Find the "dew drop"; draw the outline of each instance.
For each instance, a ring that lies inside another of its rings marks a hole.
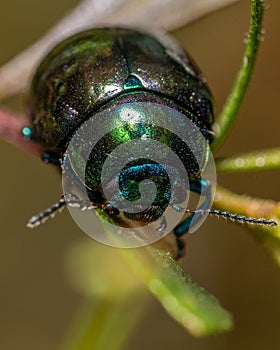
[[[260,167],[264,166],[265,162],[265,159],[262,157],[258,157],[255,162],[256,166]]]
[[[240,158],[237,158],[234,163],[235,163],[235,166],[241,168],[239,167],[243,167],[245,164],[245,163],[244,159]]]

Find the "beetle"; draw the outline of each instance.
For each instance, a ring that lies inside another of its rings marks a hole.
[[[106,111],[125,104],[146,102],[155,105],[164,105],[184,115],[185,121],[190,120],[198,129],[204,137],[205,143],[202,153],[202,168],[206,165],[214,135],[212,128],[214,122],[213,103],[212,95],[203,75],[188,53],[172,41],[161,36],[155,36],[137,29],[113,27],[91,29],[74,35],[57,45],[46,57],[39,66],[32,82],[29,97],[29,115],[31,125],[22,130],[23,135],[41,144],[45,150],[42,156],[43,161],[73,173],[73,181],[77,187],[85,185],[90,201],[90,206],[73,195],[70,199],[63,196],[58,203],[30,219],[28,226],[33,227],[38,225],[67,204],[83,208],[88,207],[101,210],[105,216],[118,223],[121,212],[114,204],[107,201],[102,190],[100,180],[100,167],[108,151],[124,141],[119,129],[114,135],[108,134],[87,160],[85,180],[78,175],[80,165],[72,162],[66,170],[65,156],[67,147],[75,131],[87,120],[101,111]],[[122,190],[128,200],[135,201],[138,197],[137,184],[147,177],[153,177],[160,195],[147,210],[139,214],[124,213],[125,218],[142,222],[150,222],[159,219],[170,202],[176,211],[185,211],[190,215],[173,229],[178,249],[176,258],[180,258],[184,252],[184,244],[181,238],[189,229],[195,214],[214,214],[242,222],[273,226],[275,222],[271,220],[249,218],[209,208],[210,203],[209,198],[212,194],[211,183],[202,178],[202,173],[191,150],[178,137],[168,130],[137,122],[130,119],[127,123],[126,137],[130,139],[137,137],[147,137],[165,142],[181,159],[189,178],[189,184],[183,191],[190,191],[205,197],[204,201],[197,210],[186,209],[178,205],[180,194],[171,194],[168,185],[168,179],[158,164],[145,158],[136,160],[127,165],[119,179]],[[165,230],[164,219],[159,230]],[[131,127],[134,131],[133,137]]]

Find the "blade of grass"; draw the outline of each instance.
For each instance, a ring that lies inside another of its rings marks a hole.
[[[262,23],[264,7],[264,3],[263,0],[251,0],[251,14],[250,25],[247,42],[244,54],[242,59],[241,66],[235,80],[230,93],[217,120],[214,128],[216,137],[211,147],[214,150],[222,144],[232,128],[239,111],[251,78],[262,36]]]

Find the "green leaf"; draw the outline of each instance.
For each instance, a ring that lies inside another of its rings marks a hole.
[[[124,299],[132,300],[131,295],[139,293],[144,288],[139,285],[140,280],[162,305],[168,314],[193,336],[200,337],[227,331],[232,328],[232,320],[230,314],[222,308],[216,298],[211,295],[196,283],[192,279],[172,257],[168,252],[152,247],[148,247],[129,249],[115,249],[101,246],[96,243],[89,241],[74,249],[75,253],[68,264],[71,279],[76,287],[86,296],[92,298],[98,298],[90,314],[94,314],[96,303],[103,305],[103,300],[108,300],[112,303],[122,303]],[[131,313],[132,317],[138,308],[138,296],[134,303],[130,302]],[[98,315],[94,322],[102,324],[104,318],[98,319]],[[114,307],[111,312],[117,312],[118,307]],[[107,302],[104,306],[106,314]],[[121,306],[118,310],[123,313]],[[102,309],[98,313],[102,316]],[[104,325],[103,330],[109,327]],[[109,322],[106,316],[105,321]],[[77,347],[72,349],[81,349]]]
[[[162,305],[168,314],[180,324],[184,328],[190,332],[193,336],[200,337],[218,333],[228,331],[232,328],[232,319],[230,314],[222,308],[216,298],[211,295],[196,283],[192,279],[182,268],[179,264],[175,262],[169,253],[159,250],[151,250],[151,248],[146,248],[151,251],[152,255],[156,255],[156,261],[157,267],[151,268],[150,264],[145,267],[142,271],[142,278],[145,284]],[[145,263],[142,258],[140,263]]]

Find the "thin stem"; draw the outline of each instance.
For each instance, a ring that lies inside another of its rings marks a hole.
[[[122,348],[138,320],[143,308],[143,292],[138,293],[133,293],[114,300],[109,300],[105,298],[98,298],[94,300],[89,300],[84,306],[71,331],[62,348],[64,350],[117,350]]]
[[[229,211],[243,215],[255,217],[261,217],[274,219],[279,222],[280,216],[280,203],[276,201],[257,198],[245,195],[240,195],[233,192],[218,185],[215,196],[214,206],[215,208]],[[279,230],[280,228],[278,225],[277,228],[268,228],[269,232],[273,232],[273,230]]]
[[[117,249],[102,245],[92,240],[86,240],[75,244],[69,252],[66,267],[69,279],[75,289],[86,298],[86,302],[71,329],[67,338],[62,347],[63,350],[102,350],[121,349],[129,336],[135,327],[142,313],[146,299],[146,294],[142,285],[139,281],[133,274],[129,265],[124,262]]]
[[[237,194],[230,191],[219,186],[216,192],[216,198],[214,204],[215,208],[222,208],[226,210],[250,216],[271,218],[279,223],[280,221],[280,202],[276,202],[271,200],[266,200]],[[252,232],[255,238],[266,248],[271,251],[273,257],[278,265],[280,265],[280,226],[271,227],[247,225],[248,229]]]
[[[19,54],[0,68],[0,99],[20,93],[26,89],[35,68],[47,52],[57,43],[72,34],[93,27],[108,25],[122,25],[141,26],[148,29],[157,29],[173,30],[220,8],[237,2],[240,0],[213,0],[209,1],[185,0],[155,0],[151,1],[143,0],[83,0],[76,7],[46,34],[31,46]]]
[[[262,23],[264,7],[264,3],[263,0],[251,0],[251,14],[250,25],[247,43],[244,55],[242,59],[241,65],[230,93],[219,116],[215,126],[216,138],[211,146],[213,150],[222,144],[229,133],[233,125],[239,111],[251,78],[262,36]]]
[[[39,144],[26,139],[23,137],[21,132],[23,127],[30,123],[25,119],[13,112],[11,112],[5,109],[0,109],[0,138],[12,144],[25,151],[33,154],[38,156],[42,153],[42,148]]]
[[[254,152],[239,155],[231,157],[220,158],[216,159],[216,170],[219,172],[243,172],[265,170],[280,169],[280,148],[278,147],[273,149]]]

